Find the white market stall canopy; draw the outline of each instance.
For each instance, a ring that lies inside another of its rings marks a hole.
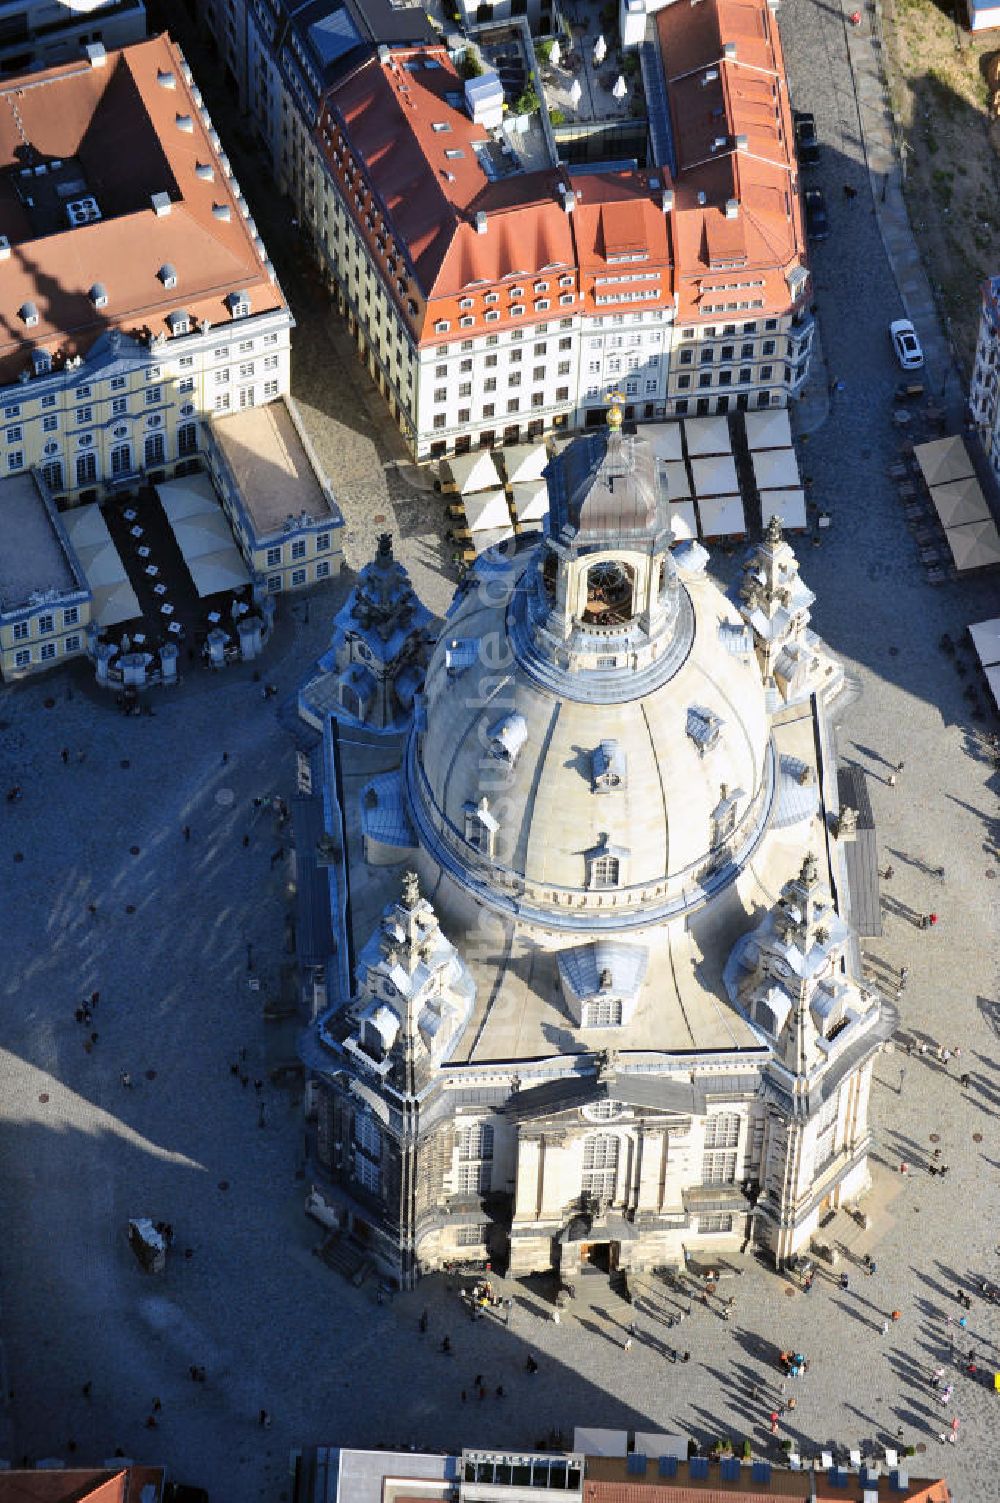
[[[594,1427],[574,1427],[573,1451],[588,1456],[626,1457],[628,1450],[628,1431]]]
[[[992,518],[948,529],[944,532],[957,570],[963,572],[1000,563],[1000,535]]]
[[[470,530],[494,529],[510,525],[510,515],[505,493],[502,489],[495,489],[463,495],[462,502]]]
[[[781,488],[795,488],[799,486],[800,480],[795,452],[790,448],[785,449],[756,451],[752,456],[752,460],[755,479],[758,490]]]
[[[964,478],[929,487],[931,499],[942,525],[946,529],[989,518],[989,508],[978,480],[973,474]]]
[[[656,456],[659,460],[668,462],[681,460],[683,455],[682,444],[682,430],[680,422],[644,424],[641,430],[641,437],[650,443]]]
[[[524,527],[533,522],[543,522],[549,514],[549,488],[542,478],[534,481],[520,481],[510,487],[510,497],[514,510],[514,520]]]
[[[981,664],[985,667],[1000,664],[1000,617],[983,622],[971,624],[968,629]]]
[[[674,537],[677,542],[697,539],[697,525],[695,511],[695,504],[693,500],[681,500],[668,504],[668,521]]]
[[[472,546],[478,555],[483,553],[489,548],[514,536],[514,528],[508,520],[507,526],[477,530],[472,535]]]
[[[792,441],[789,417],[786,409],[781,408],[759,413],[747,413],[744,420],[748,448],[752,451],[791,447]]]
[[[666,485],[668,498],[672,501],[686,499],[692,495],[691,485],[686,464],[682,460],[665,462],[660,465],[660,473]]]
[[[501,479],[491,455],[485,451],[456,456],[443,462],[442,469],[451,478],[451,487],[464,496],[468,493],[494,489],[501,485]]]
[[[760,497],[762,516],[762,524],[766,527],[773,516],[777,516],[785,529],[804,529],[807,525],[806,509],[803,489],[791,488],[760,491]]]
[[[504,471],[508,484],[513,485],[524,482],[536,481],[541,478],[543,472],[549,461],[549,457],[544,444],[526,444],[507,447],[500,451]]]
[[[710,538],[745,534],[746,528],[743,506],[740,497],[736,495],[710,498],[699,498],[697,505],[702,538]]]
[[[930,487],[971,476],[975,471],[963,440],[958,436],[951,436],[915,446],[914,453],[926,483]]]
[[[684,419],[684,430],[687,453],[691,457],[731,453],[731,447],[728,423],[724,416]]]
[[[696,497],[739,495],[740,488],[734,459],[731,454],[721,454],[708,458],[695,458],[691,460],[691,470],[693,487]]]
[[[1000,666],[994,665],[988,667],[984,670],[994,701],[998,709],[1000,709]]]
[[[544,480],[536,480],[511,484],[511,499],[516,520],[520,525],[543,521],[549,510],[548,488]]]
[[[199,597],[241,588],[249,582],[249,575],[242,556],[235,544],[229,524],[207,477],[197,475],[156,485],[155,489]]]
[[[99,628],[104,628],[137,618],[142,614],[138,599],[129,581],[126,569],[112,540],[99,507],[96,503],[72,509],[62,514],[62,522],[85,575],[93,597],[93,618]]]

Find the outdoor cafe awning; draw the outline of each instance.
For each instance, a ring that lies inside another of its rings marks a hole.
[[[799,488],[764,490],[760,492],[762,524],[766,527],[773,516],[777,516],[785,529],[804,529],[807,525],[807,517],[803,490]]]
[[[1000,563],[1000,535],[992,518],[948,529],[944,532],[957,570],[963,572]]]
[[[1000,617],[971,625],[968,629],[981,664],[985,667],[1000,663]]]
[[[743,507],[741,498],[737,495],[709,498],[699,498],[697,505],[702,538],[711,538],[724,536],[743,535],[746,529]]]
[[[694,491],[697,497],[738,495],[740,488],[734,460],[731,454],[722,454],[711,457],[691,459],[691,472]]]
[[[548,487],[544,481],[537,479],[533,481],[519,482],[511,485],[511,497],[516,522],[523,524],[542,521],[549,511]]]
[[[786,409],[781,408],[757,413],[747,413],[744,420],[747,444],[751,451],[791,447],[792,441],[789,417]]]
[[[250,581],[244,559],[235,544],[230,527],[208,478],[197,475],[158,484],[156,491],[184,561],[200,598],[224,591],[239,589]]]
[[[95,622],[101,629],[140,617],[141,607],[130,582],[124,565],[111,537],[99,506],[95,503],[67,510],[62,516],[62,522],[85,575],[93,597],[92,614]]]
[[[989,518],[989,508],[978,480],[973,474],[965,478],[930,487],[931,499],[942,525],[946,529]]]
[[[971,476],[975,471],[962,437],[954,435],[915,446],[914,453],[926,483],[930,487]]]
[[[797,460],[794,450],[790,448],[757,451],[753,454],[752,460],[756,485],[759,490],[798,487],[800,482]]]
[[[463,495],[462,502],[469,528],[473,531],[510,526],[510,517],[506,495],[502,489],[494,489]]]
[[[728,423],[724,416],[684,419],[684,430],[687,452],[690,457],[696,457],[731,453],[731,446]]]
[[[519,483],[538,481],[548,463],[549,457],[544,444],[525,444],[506,447],[500,451],[501,459],[508,484],[512,486]]]
[[[665,462],[674,462],[682,459],[682,425],[677,421],[666,423],[644,424],[641,430],[642,437],[651,444],[653,451],[658,459]]]
[[[677,501],[671,501],[668,507],[668,521],[674,537],[675,541],[679,542],[697,539],[697,526],[694,501],[689,499]]]
[[[442,470],[447,478],[449,474],[454,489],[464,496],[468,493],[489,490],[500,486],[501,480],[491,455],[486,450],[452,457],[443,462]]]

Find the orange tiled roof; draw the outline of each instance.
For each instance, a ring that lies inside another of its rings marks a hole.
[[[131,1466],[118,1469],[57,1469],[0,1471],[0,1503],[138,1503],[143,1486],[152,1485],[155,1499],[161,1498],[164,1476],[161,1468]]]
[[[228,322],[227,293],[247,290],[254,313],[281,307],[284,303],[222,168],[183,74],[180,52],[165,35],[110,54],[102,68],[74,62],[0,85],[0,231],[11,243],[10,257],[0,263],[0,381],[12,381],[26,366],[33,347],[64,355],[84,354],[105,327],[167,334],[166,314],[177,309],[213,323]],[[97,223],[36,225],[18,193],[32,187],[21,174],[24,165],[79,162],[82,193],[96,198],[103,218]],[[168,291],[156,274],[166,262],[176,268],[177,287]],[[87,294],[96,282],[107,288],[108,306],[98,310]],[[18,311],[29,300],[37,306],[39,324],[28,328]],[[157,216],[151,205],[152,194],[168,193],[171,212]]]
[[[707,1478],[690,1478],[688,1463],[680,1462],[674,1481],[623,1479],[625,1463],[615,1458],[588,1458],[583,1503],[728,1503],[736,1497],[750,1503],[786,1503],[790,1500],[811,1500],[815,1503],[845,1503],[851,1491],[831,1486],[823,1470],[793,1471],[775,1467],[767,1484],[753,1480],[750,1467],[742,1467],[739,1480],[722,1480],[717,1466],[711,1467]],[[915,1479],[902,1490],[896,1490],[886,1476],[871,1485],[882,1503],[951,1503],[951,1494],[944,1480]],[[595,1471],[604,1476],[593,1477]]]
[[[556,169],[489,180],[476,155],[489,136],[466,115],[462,82],[442,47],[393,51],[385,62],[371,56],[330,92],[319,129],[321,143],[357,225],[417,340],[441,338],[432,327],[442,318],[451,324],[447,337],[460,337],[461,299],[479,332],[488,292],[501,325],[507,321],[509,281],[556,270],[572,277],[588,312],[597,312],[595,279],[618,261],[620,283],[626,280],[622,260],[629,245],[645,247],[648,265],[636,265],[635,290],[652,293],[656,279],[639,271],[661,270],[657,296],[634,301],[671,303],[677,286],[679,320],[711,316],[713,292],[773,314],[789,309],[787,275],[803,259],[804,238],[780,37],[766,0],[702,0],[697,6],[669,5],[656,15],[677,155],[676,182],[662,168],[643,173],[578,174],[566,180]],[[578,196],[574,215],[566,215],[560,185]],[[674,190],[673,212],[663,216],[662,190]],[[739,207],[734,218],[725,211],[730,200]],[[476,231],[479,215],[485,215],[485,233]],[[528,299],[524,317],[536,314]]]

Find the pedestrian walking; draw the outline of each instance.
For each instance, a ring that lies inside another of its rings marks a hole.
[[[158,1413],[162,1411],[162,1405],[161,1400],[155,1396],[151,1404],[151,1412]]]
[[[229,760],[229,752],[224,750],[222,754],[222,765],[228,764]]]
[[[123,1070],[120,1077],[122,1088],[131,1089],[132,1087],[132,1080],[128,1071]]]
[[[63,765],[68,765],[69,759],[69,750],[66,746],[61,749],[60,755]]]
[[[890,1326],[890,1322],[887,1318],[882,1321],[881,1332],[882,1336],[884,1336],[888,1333]]]
[[[906,1161],[902,1161],[899,1166],[899,1173],[904,1176],[909,1175],[909,1166]]]
[[[890,863],[882,874],[883,880],[890,881],[894,875],[894,868]]]
[[[909,966],[904,964],[900,967],[899,980],[900,988],[904,988],[909,978],[910,970]]]
[[[959,1078],[959,1083],[964,1088],[968,1088],[970,1084],[971,1078],[969,1073],[965,1072]]]
[[[261,1408],[258,1417],[258,1423],[261,1428],[268,1428],[271,1426],[271,1417],[267,1409]]]
[[[625,1351],[628,1352],[632,1349],[633,1339],[630,1334],[625,1337],[623,1345]]]
[[[191,829],[189,825],[185,824],[182,828],[182,835],[185,842],[189,842],[191,838]]]
[[[841,1289],[845,1291],[849,1289],[849,1277],[845,1271],[839,1275],[839,1284]]]
[[[897,774],[901,774],[903,771],[906,763],[902,760],[897,763],[895,770]]]
[[[777,1411],[772,1411],[770,1415],[770,1430],[772,1435],[776,1435],[778,1432],[779,1420],[779,1415]]]
[[[244,849],[248,848],[250,844],[250,837],[249,833],[243,834],[242,843]]]
[[[900,1321],[902,1313],[900,1310],[896,1309],[891,1312],[891,1319],[893,1323],[897,1323]]]
[[[931,912],[928,916],[928,923],[931,928],[937,925],[940,917],[935,912]]]
[[[85,1399],[90,1399],[92,1394],[92,1380],[87,1380],[82,1386],[82,1394]]]
[[[886,779],[887,785],[892,788],[895,788],[897,784],[897,777],[895,772],[891,772]]]

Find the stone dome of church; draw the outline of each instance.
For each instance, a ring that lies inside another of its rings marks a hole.
[[[743,870],[766,826],[776,782],[765,690],[750,631],[737,609],[699,567],[675,561],[654,459],[646,444],[612,431],[596,458],[592,439],[576,440],[548,470],[551,506],[548,532],[532,546],[484,560],[452,608],[427,670],[420,727],[410,739],[405,774],[407,807],[424,856],[482,903],[561,930],[600,927],[634,929],[698,907]]]

